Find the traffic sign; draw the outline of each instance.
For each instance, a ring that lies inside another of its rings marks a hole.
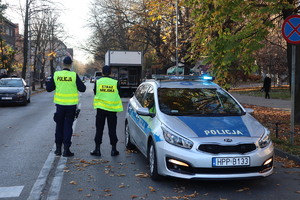
[[[295,44],[300,44],[300,15],[292,15],[290,16],[284,20],[282,27],[282,34],[284,38],[288,43]]]

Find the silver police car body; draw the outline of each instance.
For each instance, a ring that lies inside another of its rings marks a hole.
[[[263,126],[250,114],[251,109],[245,109],[227,92],[211,81],[203,80],[204,76],[199,77],[195,80],[190,77],[186,80],[181,77],[174,77],[170,76],[171,80],[147,80],[140,85],[133,96],[129,101],[126,113],[125,128],[125,144],[128,149],[136,148],[148,158],[150,169],[150,176],[155,180],[168,176],[187,179],[234,179],[267,177],[273,173],[273,145],[270,139],[269,130]]]

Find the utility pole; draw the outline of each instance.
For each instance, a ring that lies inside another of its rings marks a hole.
[[[28,17],[28,50],[27,54],[28,56],[27,60],[28,58],[27,65],[27,81],[30,86],[31,86],[31,67],[30,69],[31,65],[31,37],[30,22],[30,17]],[[34,85],[32,89],[35,90],[35,86]]]
[[[175,31],[176,39],[176,77],[178,74],[178,63],[179,65],[178,60],[178,0],[176,0],[176,33]]]

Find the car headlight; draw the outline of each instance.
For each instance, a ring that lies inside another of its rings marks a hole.
[[[267,146],[271,143],[270,132],[269,130],[265,128],[264,134],[262,136],[259,141],[259,144],[260,148],[263,148]]]
[[[25,94],[24,90],[20,90],[17,94],[19,96],[24,96]]]
[[[191,149],[193,146],[193,142],[177,134],[173,133],[165,128],[162,127],[164,137],[167,142],[173,145],[178,146],[184,148]]]

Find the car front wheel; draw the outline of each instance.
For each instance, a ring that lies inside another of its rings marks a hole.
[[[135,146],[136,145],[132,144],[131,139],[128,123],[127,122],[125,125],[125,145],[127,149],[131,150],[135,148]]]
[[[158,181],[156,180],[161,180],[161,176],[158,174],[157,165],[157,157],[155,147],[153,141],[151,141],[149,147],[148,154],[148,158],[150,170],[150,176],[153,180]]]

